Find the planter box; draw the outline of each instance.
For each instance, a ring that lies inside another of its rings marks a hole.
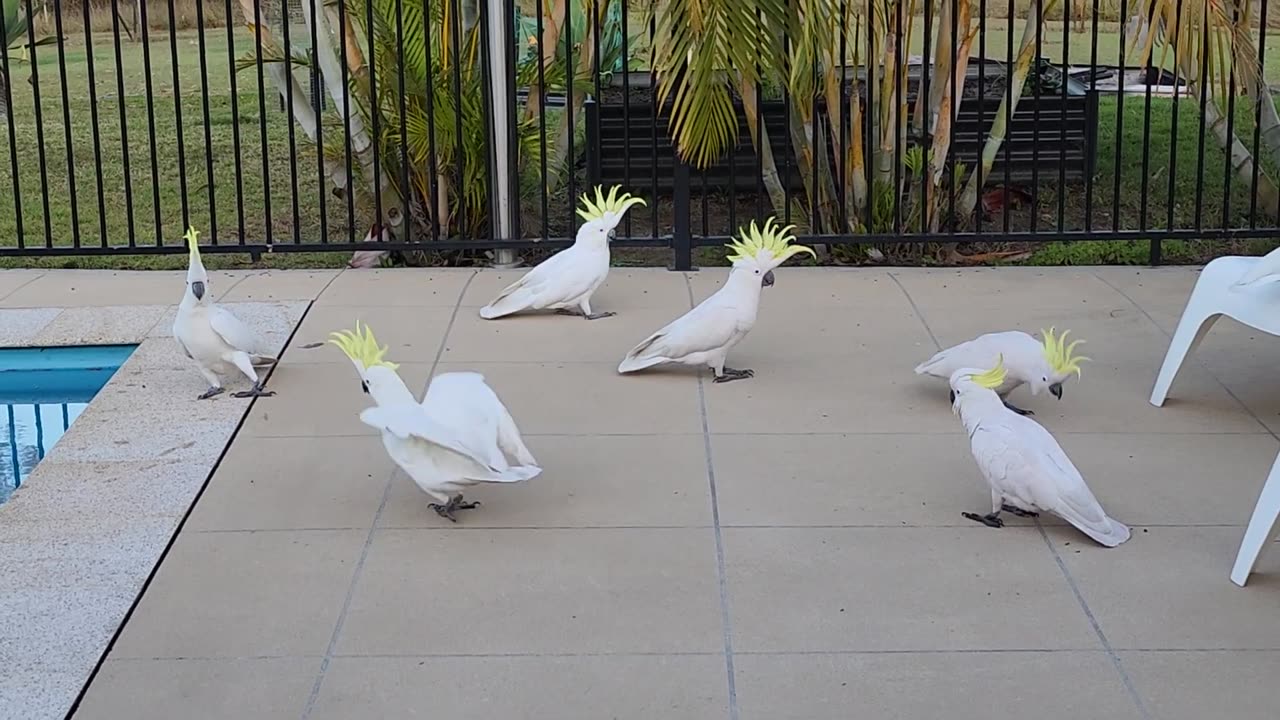
[[[1028,184],[1036,175],[1040,182],[1057,182],[1061,166],[1067,180],[1080,181],[1093,171],[1096,153],[1097,93],[1091,91],[1081,95],[1041,95],[1038,104],[1032,95],[1022,97],[990,176],[993,183],[1003,183],[1007,156],[1010,182]],[[629,177],[632,190],[652,189],[655,176],[659,192],[672,191],[675,161],[672,141],[668,132],[669,106],[654,119],[653,104],[631,102],[627,108],[617,101],[599,103],[599,138],[587,138],[588,147],[599,147],[600,182],[606,185],[621,184]],[[755,192],[759,183],[758,161],[741,103],[735,103],[740,124],[735,151],[705,170],[708,189],[727,192],[731,183],[736,192]],[[1000,105],[999,98],[968,98],[963,102],[955,128],[949,160],[974,168]],[[761,109],[778,169],[793,192],[803,193],[803,180],[796,169],[795,156],[787,131],[787,107],[780,101],[765,101]],[[693,171],[693,187],[702,187],[702,171]],[[825,101],[818,101],[818,116],[826,118]]]

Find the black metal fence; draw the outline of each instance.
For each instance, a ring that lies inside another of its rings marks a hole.
[[[775,214],[846,263],[959,252],[985,259],[1022,258],[1162,263],[1269,241],[1280,223],[1280,124],[1268,78],[1280,69],[1269,57],[1267,6],[1231,0],[752,0],[739,6],[718,0],[219,0],[0,0],[0,179],[0,256],[183,253],[182,233],[195,225],[210,252],[439,251],[466,258],[484,251],[561,246],[573,240],[575,197],[596,184],[617,185],[648,200],[617,230],[620,247],[662,248],[674,268],[690,268],[700,247],[720,245],[750,220]]]

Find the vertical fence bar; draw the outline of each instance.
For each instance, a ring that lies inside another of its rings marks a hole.
[[[764,181],[764,159],[765,149],[763,143],[765,143],[763,105],[763,87],[759,79],[762,75],[758,58],[755,63],[755,75],[757,79],[754,84],[756,125],[754,141],[756,163],[756,218],[763,218],[766,192]],[[757,26],[753,29],[757,37],[763,32],[761,11],[757,5],[756,14]],[[776,159],[773,167],[776,173]],[[730,229],[736,233],[736,227]],[[744,101],[744,113],[746,109]]]
[[[1224,166],[1222,216],[1222,229],[1231,228],[1230,220],[1233,166],[1232,168],[1230,145],[1224,153]],[[1228,57],[1227,62],[1231,64],[1228,74],[1227,111],[1227,123],[1226,132],[1228,138],[1235,139],[1236,79],[1236,63],[1234,57]],[[1239,19],[1239,5],[1232,3],[1232,27],[1237,26]],[[1255,165],[1257,160],[1255,155]]]
[[[383,231],[386,226],[382,201],[383,172],[381,167],[382,133],[380,122],[382,107],[378,98],[377,57],[376,51],[375,22],[373,11],[373,2],[366,2],[366,31],[369,54],[366,65],[368,72],[369,100],[372,140],[372,187],[374,202],[374,216],[379,232],[375,233],[373,240],[381,240]],[[459,120],[461,120],[462,99],[458,94]],[[460,152],[464,145],[460,135],[458,147]],[[460,77],[460,65],[457,69]],[[460,181],[459,188],[464,187]],[[460,14],[457,18],[460,25]]]
[[[821,196],[822,198],[821,168],[827,161],[824,153],[825,143],[821,142],[819,118],[820,107],[819,100],[821,94],[822,80],[819,71],[816,52],[810,69],[812,80],[811,114],[809,132],[809,140],[812,144],[813,160],[810,168],[811,178],[809,178],[810,196],[810,233],[821,236],[823,228]],[[828,107],[828,117],[832,117],[833,109]]]
[[[1002,146],[1004,157],[1003,166],[1002,231],[1008,233],[1011,225],[1011,187],[1012,145],[1010,141],[1013,130],[1013,103],[1015,90],[1013,86],[1014,54],[1015,36],[1014,32],[1015,20],[1015,11],[1014,4],[1010,2],[1008,14],[1005,73],[1004,75],[1005,97],[1003,102],[1005,127],[1005,139]],[[1041,21],[1039,6],[1037,4],[1037,22]],[[1023,88],[1018,88],[1019,98]]]
[[[1043,52],[1043,30],[1046,20],[1043,13],[1043,0],[1036,0],[1039,11],[1034,30],[1034,54],[1032,63],[1033,93],[1033,121],[1031,183],[1031,201],[1030,232],[1036,233],[1038,228],[1040,194],[1039,193],[1039,145],[1042,135],[1040,122],[1041,118],[1041,104],[1043,69],[1041,61]]]
[[[735,126],[734,144],[729,148],[728,159],[728,193],[727,234],[731,236],[735,234],[737,225],[736,209],[737,159],[738,137]],[[737,77],[732,59],[729,60],[729,77]],[[734,121],[736,126],[739,120],[735,111]],[[744,115],[746,110],[744,101],[743,107]]]
[[[8,54],[8,44],[0,41],[0,70],[4,83],[4,94],[0,101],[4,103],[9,149],[14,211],[15,211],[16,241],[18,249],[25,248],[24,231],[24,223],[17,152],[16,130],[13,106],[12,79]],[[4,12],[0,14],[0,39],[8,36]]]
[[[904,47],[903,29],[903,2],[895,2],[894,28],[899,38],[893,39],[894,55],[894,89],[891,97],[880,99],[886,103],[893,103],[894,111],[892,115],[904,128],[910,125],[909,117],[898,117],[900,109],[906,100],[903,96],[907,91],[909,54]],[[901,197],[903,185],[902,183],[903,155],[907,148],[903,148],[904,134],[895,126],[893,144],[893,226],[895,235],[904,233]],[[928,50],[926,46],[924,56],[927,62]],[[925,117],[924,122],[928,128],[929,119]],[[925,0],[927,7],[933,0]],[[869,27],[868,32],[874,32],[874,27]],[[874,109],[869,102],[869,111]],[[881,128],[880,132],[884,133],[887,129]],[[916,132],[921,132],[921,128],[915,128]],[[955,0],[942,0],[948,3]],[[911,40],[906,38],[907,44]]]
[[[1119,56],[1118,71],[1119,75],[1116,102],[1116,119],[1112,206],[1112,232],[1118,232],[1120,228],[1120,204],[1121,182],[1123,174],[1122,158],[1123,154],[1125,119],[1124,115],[1126,43],[1120,42],[1118,52]],[[1126,18],[1128,5],[1126,0],[1120,0],[1120,18]]]
[[[1140,185],[1139,229],[1145,232],[1148,228],[1148,218],[1150,166],[1149,167],[1151,130],[1150,126],[1152,107],[1152,83],[1150,58],[1148,58],[1144,70],[1147,76],[1147,81],[1145,85],[1145,101],[1143,111],[1143,122],[1141,176]],[[1157,78],[1163,68],[1156,67]],[[1150,13],[1148,8],[1148,18]]]
[[[98,109],[98,96],[96,84],[96,73],[94,51],[92,39],[92,26],[88,2],[82,1],[81,6],[85,37],[85,55],[86,59],[91,121],[93,132],[93,146],[96,183],[95,182],[98,216],[98,227],[101,247],[109,246],[106,218],[106,208],[101,145],[101,133]],[[5,34],[0,31],[0,37]]]
[[[585,147],[587,174],[587,183],[590,188],[601,184],[601,165],[600,130],[599,104],[594,97],[588,96],[584,102],[584,113],[586,124],[586,140]]]
[[[289,159],[291,219],[293,242],[297,244],[301,243],[300,226],[300,213],[298,199],[298,170],[296,136],[294,106],[294,92],[295,78],[294,74],[291,35],[291,24],[288,0],[281,0],[281,29],[283,42],[285,87],[284,99],[289,147]]]
[[[167,0],[167,14],[173,88],[175,131],[178,160],[178,173],[183,231],[190,226],[190,213],[186,172],[185,139],[182,112],[182,96],[177,45],[177,36],[174,0]]]
[[[1057,219],[1057,232],[1063,233],[1066,226],[1066,201],[1067,187],[1066,183],[1068,106],[1068,90],[1070,75],[1070,27],[1071,23],[1070,10],[1072,0],[1064,0],[1063,35],[1062,34],[1063,46],[1061,66],[1060,147],[1059,157]]]
[[[792,190],[791,181],[792,159],[792,153],[788,151],[784,155],[783,187],[784,191],[784,226],[792,224],[791,220]],[[784,128],[783,137],[787,139],[789,145],[794,146],[791,140],[791,116],[790,107],[791,99],[787,83],[782,82],[782,99],[784,115]],[[787,30],[784,26],[783,33],[783,48],[784,56],[790,56],[791,40]],[[791,0],[786,0],[787,13],[790,13],[792,7]]]
[[[1097,145],[1093,142],[1088,142],[1086,147],[1090,155],[1086,164],[1085,192],[1084,229],[1086,233],[1092,232],[1092,218],[1093,206],[1095,157],[1097,153]],[[1098,97],[1097,84],[1098,76],[1098,41],[1100,0],[1093,0],[1092,7],[1092,18],[1089,85],[1089,90],[1096,101]],[[1096,113],[1091,121],[1093,126],[1087,131],[1091,137],[1097,137],[1096,126],[1100,120]],[[1095,101],[1094,108],[1098,107]]]
[[[864,172],[867,191],[865,210],[864,232],[870,233],[875,231],[873,209],[876,193],[874,167],[877,163],[876,113],[875,102],[875,86],[878,64],[876,52],[874,23],[871,19],[874,11],[873,0],[866,0],[865,22],[863,26],[866,37],[866,47],[867,51],[864,74],[865,82],[861,84],[866,88],[866,100],[862,114],[865,121],[863,130],[864,146]]]
[[[974,139],[977,147],[974,170],[976,186],[979,193],[979,201],[974,207],[975,231],[979,235],[983,233],[982,224],[985,212],[981,202],[981,190],[984,186],[982,152],[983,136],[988,133],[984,130],[984,113],[986,98],[986,85],[985,78],[986,62],[987,0],[979,0],[979,16],[978,41],[979,50],[977,88],[977,129]]]
[[[570,237],[576,235],[575,204],[576,193],[575,172],[577,156],[575,150],[575,113],[573,88],[576,75],[573,50],[575,45],[572,32],[572,2],[566,2],[563,29],[563,35],[566,47],[565,55],[566,91],[565,111],[567,115],[568,150],[567,159],[567,175],[568,200],[566,209],[568,221],[567,230]]]
[[[71,236],[73,247],[80,247],[79,228],[79,212],[78,205],[74,145],[66,68],[64,31],[63,29],[61,0],[53,0],[57,50],[59,69],[67,175],[68,198],[70,205],[71,227]],[[45,192],[49,191],[47,184],[44,188]],[[29,22],[34,22],[34,18],[29,18]]]
[[[123,173],[127,228],[127,243],[130,248],[136,246],[132,180],[126,107],[126,100],[120,32],[119,0],[111,0],[113,38],[117,93],[116,98],[119,117],[122,155],[122,169]]]
[[[32,70],[31,81],[34,105],[38,158],[42,190],[41,194],[46,247],[53,247],[48,188],[48,172],[45,145],[43,115],[39,75],[39,64],[35,44],[34,23],[28,22],[27,30],[31,59],[30,65]],[[26,15],[29,19],[34,17],[31,0],[25,0]]]
[[[395,0],[397,49],[398,62],[397,67],[400,150],[400,171],[399,175],[401,203],[401,234],[398,239],[403,242],[411,239],[413,223],[410,207],[410,203],[413,191],[409,181],[410,162],[408,149],[406,91],[404,64],[404,0]]]
[[[356,231],[354,202],[355,188],[355,177],[353,167],[353,161],[349,59],[349,51],[346,43],[351,20],[347,17],[345,0],[337,1],[339,27],[338,36],[341,40],[342,56],[339,64],[342,83],[341,107],[344,127],[344,157],[345,185],[343,189],[346,208],[347,239],[349,243],[355,243]]]
[[[1203,203],[1204,198],[1203,189],[1205,165],[1205,136],[1207,119],[1206,114],[1207,105],[1209,101],[1207,76],[1209,55],[1209,28],[1207,23],[1203,23],[1201,45],[1205,50],[1201,52],[1201,61],[1197,81],[1200,86],[1199,113],[1199,136],[1197,155],[1195,208],[1194,215],[1194,228],[1198,233],[1203,229],[1202,219]]]
[[[942,163],[948,190],[948,225],[949,235],[954,236],[956,223],[956,196],[955,192],[954,151],[955,128],[959,115],[959,109],[962,103],[965,78],[958,78],[959,50],[958,21],[958,2],[954,0],[947,0],[954,3],[950,14],[951,24],[950,46],[953,57],[950,66],[951,70],[949,80],[951,91],[951,102],[948,108],[949,115],[947,127],[947,147],[952,160],[949,164],[945,157]],[[967,26],[966,34],[970,31]]]
[[[934,127],[931,109],[929,105],[932,64],[931,48],[934,17],[932,13],[932,2],[925,0],[923,16],[923,44],[920,82],[917,87],[917,98],[923,98],[923,105],[926,109],[922,114],[922,127],[915,130],[922,149],[926,170],[921,184],[922,230],[928,230],[928,224],[926,220],[930,214],[931,201],[929,196],[928,151],[932,146],[932,135]],[[895,208],[900,202],[901,187],[894,187]],[[902,53],[904,64],[909,62],[909,55]],[[955,2],[955,0],[941,0],[945,2]],[[1011,13],[1014,3],[1010,3]]]
[[[523,152],[516,108],[518,83],[517,70],[517,57],[518,53],[515,0],[507,0],[504,5],[503,36],[502,41],[505,45],[504,58],[506,63],[507,85],[510,93],[510,99],[505,108],[509,138],[508,144],[509,194],[511,209],[511,230],[513,239],[523,238],[524,234],[522,218],[523,212],[523,196],[521,190],[521,173]]]
[[[225,0],[224,5],[228,53],[228,61],[230,104],[232,119],[233,161],[234,166],[236,210],[238,244],[244,244],[246,235],[244,201],[243,176],[238,88],[235,60],[234,24],[231,0]]]
[[[204,6],[203,2],[196,2],[196,9],[200,75],[201,85],[202,113],[205,151],[206,187],[209,210],[209,231],[211,240],[215,246],[218,242],[218,230],[213,163],[213,149],[210,122],[210,109]],[[231,17],[226,17],[226,23],[231,24]]]
[[[658,92],[658,82],[656,69],[651,61],[650,66],[650,93],[652,112],[651,135],[651,206],[652,238],[657,239],[660,235],[659,231],[658,196],[658,165],[659,161],[658,146],[658,126],[660,114],[660,98]],[[653,11],[650,15],[649,30],[649,47],[654,48],[656,41],[656,19],[657,13]],[[673,141],[673,151],[675,150]]]
[[[458,0],[444,0],[451,2],[448,31],[451,35],[453,100],[455,121],[454,125],[455,141],[453,156],[455,167],[456,197],[458,198],[458,206],[450,216],[456,215],[464,209],[461,199],[465,188],[465,167],[463,120],[463,100],[461,82],[461,24],[460,5]],[[461,238],[465,235],[463,224],[459,221],[457,236]]]
[[[621,5],[621,26],[622,82],[623,104],[622,108],[623,128],[623,144],[624,150],[622,154],[624,188],[629,190],[631,186],[631,136],[630,93],[630,46],[628,21],[629,13],[629,3],[624,0],[617,0]],[[631,238],[633,234],[632,229],[632,218],[629,212],[624,219],[624,233],[626,237]],[[649,199],[653,204],[657,205],[657,197]]]
[[[257,78],[261,163],[263,175],[263,190],[265,233],[265,241],[267,245],[273,244],[273,220],[271,208],[270,156],[267,126],[266,101],[263,61],[261,3],[254,2],[254,38]]]
[[[536,0],[537,25],[537,40],[538,74],[537,78],[540,150],[539,155],[540,175],[539,190],[541,214],[541,237],[544,241],[549,239],[549,194],[548,189],[549,181],[547,157],[547,125],[546,102],[547,93],[546,86],[546,56],[543,48],[545,7],[543,0]],[[652,203],[656,206],[656,200]]]
[[[1174,92],[1171,107],[1169,150],[1169,162],[1166,205],[1166,231],[1172,231],[1175,227],[1175,200],[1177,171],[1178,147],[1177,141],[1178,135],[1179,103],[1182,87],[1181,74],[1177,72],[1179,58],[1178,49],[1179,43],[1173,43],[1172,52],[1173,65],[1175,69]],[[1175,28],[1180,28],[1182,17],[1183,0],[1177,0],[1175,11]],[[1262,13],[1265,17],[1265,5]],[[1155,249],[1153,242],[1153,254]]]
[[[1267,17],[1267,3],[1262,2],[1260,11],[1258,57],[1258,81],[1252,92],[1254,100],[1254,134],[1252,146],[1252,154],[1255,160],[1252,169],[1249,218],[1249,227],[1254,230],[1257,226],[1257,209],[1260,166],[1259,155],[1261,139],[1262,102],[1273,102],[1265,73]],[[1182,0],[1178,0],[1180,10]]]
[[[317,48],[319,38],[317,26],[317,0],[307,0],[309,23],[311,67],[310,100],[316,119],[316,125],[317,195],[319,215],[319,242],[323,244],[328,242],[328,225],[326,195],[325,189],[328,183],[325,167],[324,116],[324,94],[326,90],[326,84],[320,64]]]
[[[482,110],[482,121],[484,129],[484,165],[485,171],[489,236],[493,239],[508,239],[501,237],[499,216],[501,212],[498,201],[499,187],[494,175],[495,169],[495,149],[493,139],[495,135],[495,125],[492,113],[493,103],[492,82],[487,79],[492,78],[496,70],[493,66],[491,54],[491,44],[494,40],[490,35],[490,8],[487,0],[478,0],[479,20],[475,31],[478,35],[480,56],[481,77],[486,79],[481,82]]]
[[[679,151],[673,147],[673,153],[675,162],[673,176],[673,264],[672,269],[676,271],[692,271],[692,244],[690,194],[690,168],[680,156]]]
[[[840,16],[839,35],[839,91],[837,95],[839,104],[837,117],[836,134],[838,151],[834,153],[836,164],[836,171],[838,178],[837,201],[839,229],[837,234],[844,235],[849,232],[849,224],[847,200],[849,195],[847,191],[849,181],[846,162],[849,152],[849,137],[844,130],[848,119],[846,112],[847,57],[848,45],[848,0],[840,0],[839,7]],[[828,108],[828,119],[832,109]]]

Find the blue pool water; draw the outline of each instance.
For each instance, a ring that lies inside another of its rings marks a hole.
[[[0,350],[0,503],[4,502],[31,472],[134,350],[136,345],[112,345],[57,348],[25,348]]]

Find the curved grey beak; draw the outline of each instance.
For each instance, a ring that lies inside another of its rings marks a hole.
[[[198,300],[202,299],[205,293],[205,283],[198,281],[191,283],[191,289],[193,294]]]
[[[608,235],[608,239],[612,241],[612,240],[616,239],[616,228],[614,228],[609,230]]]
[[[950,400],[952,405],[954,405],[956,398],[956,394],[954,390],[950,390]]]
[[[762,282],[762,287],[769,287],[774,285],[775,280],[774,275],[772,271],[768,271],[763,277]]]
[[[1063,388],[1060,382],[1049,386],[1049,391],[1059,400],[1061,400],[1063,392]]]

